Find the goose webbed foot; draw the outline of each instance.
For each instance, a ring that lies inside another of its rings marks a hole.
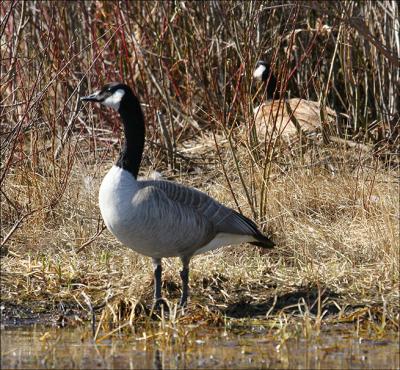
[[[169,311],[169,306],[166,300],[162,298],[160,298],[155,300],[154,301],[152,308],[153,311],[161,311],[161,309],[163,309],[165,313]]]
[[[153,258],[154,272],[154,302],[152,307],[152,311],[156,312],[154,313],[160,314],[163,309],[164,313],[170,312],[169,311],[169,306],[166,300],[165,301],[162,297],[161,291],[162,287],[162,272],[161,259],[159,259]]]

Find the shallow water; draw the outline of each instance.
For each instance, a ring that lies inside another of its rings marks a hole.
[[[36,325],[27,327],[1,327],[1,368],[119,368],[137,369],[148,368],[162,369],[167,368],[331,368],[385,368],[394,369],[399,368],[399,359],[398,338],[395,334],[378,339],[356,337],[352,331],[346,332],[343,327],[324,330],[317,336],[313,338],[298,337],[285,340],[277,338],[264,329],[226,332],[222,329],[191,328],[175,334],[173,330],[167,332],[156,332],[153,337],[114,336],[95,344],[90,335],[90,330],[86,328],[54,328]]]

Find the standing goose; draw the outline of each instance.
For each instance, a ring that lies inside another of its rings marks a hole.
[[[139,101],[127,85],[115,82],[106,85],[100,90],[80,100],[97,102],[114,109],[120,114],[125,136],[125,141],[117,161],[103,179],[99,193],[99,203],[101,214],[108,229],[120,242],[137,252],[152,258],[154,267],[154,297],[157,304],[161,301],[161,276],[162,272],[161,261],[163,257],[180,257],[183,267],[181,272],[182,286],[181,306],[185,305],[188,297],[189,263],[192,256],[227,245],[247,242],[265,248],[272,248],[275,244],[260,232],[254,222],[237,212],[224,206],[204,193],[197,190],[174,182],[158,180],[138,180],[137,178],[144,146],[145,130],[144,119]]]
[[[323,114],[324,119],[321,123],[321,107],[320,102],[296,98],[278,100],[279,96],[279,91],[277,79],[272,72],[270,67],[265,61],[258,61],[252,77],[266,83],[266,95],[267,101],[254,109],[255,123],[258,130],[262,135],[271,134],[282,137],[287,142],[292,142],[300,133],[307,136],[315,136],[318,132],[322,131],[323,125],[330,127],[336,122],[336,112],[329,107],[325,107]]]

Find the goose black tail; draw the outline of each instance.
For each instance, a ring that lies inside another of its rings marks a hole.
[[[275,245],[275,243],[267,237],[263,235],[261,233],[256,236],[257,240],[257,241],[249,243],[251,244],[260,247],[268,249],[272,249]]]
[[[253,242],[250,242],[250,244],[258,246],[259,247],[272,249],[275,245],[275,243],[269,239],[269,238],[262,234],[255,223],[240,213],[234,211],[234,215],[244,224],[246,228],[251,230],[251,233],[248,233],[251,235],[257,240]]]

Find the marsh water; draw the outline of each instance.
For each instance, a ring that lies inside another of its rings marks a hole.
[[[336,326],[321,330],[319,334],[306,337],[302,335],[286,337],[284,333],[279,336],[271,334],[269,330],[259,327],[234,330],[214,329],[188,326],[184,331],[176,332],[170,330],[168,335],[163,331],[156,332],[152,335],[114,335],[96,342],[92,338],[90,329],[86,327],[60,328],[37,325],[17,327],[3,325],[1,329],[1,368],[83,368],[153,369],[182,368],[328,368],[351,368],[394,369],[399,368],[399,355],[398,336],[394,334],[381,337],[355,335],[353,330],[349,330],[344,326]]]

